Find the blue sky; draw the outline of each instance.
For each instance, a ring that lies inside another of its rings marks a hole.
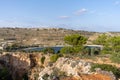
[[[0,27],[39,27],[58,27],[72,29],[94,31],[120,31],[120,0],[0,0]]]

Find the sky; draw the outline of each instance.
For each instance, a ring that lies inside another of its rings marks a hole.
[[[120,0],[0,0],[0,27],[21,27],[36,28],[34,27],[41,28],[45,28],[49,27],[58,28],[64,28],[78,30],[96,31],[100,32],[109,31],[115,31],[119,32],[120,30]]]

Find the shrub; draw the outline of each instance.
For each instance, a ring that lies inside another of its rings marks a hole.
[[[73,53],[75,52],[73,47],[63,47],[60,51],[60,53],[64,54]]]
[[[112,54],[110,60],[111,58],[111,61],[116,63],[120,63],[120,52],[116,53],[114,53]]]
[[[113,51],[111,50],[113,49],[107,46],[104,46],[103,50],[100,52],[103,54],[112,54]]]
[[[65,57],[69,58],[78,57],[85,55],[85,53],[82,46],[76,46],[74,47],[64,47],[60,50],[60,54],[61,54]],[[83,55],[83,53],[84,53],[84,54]]]
[[[49,47],[44,49],[43,50],[43,51],[45,54],[50,53],[54,54],[55,53],[54,49],[53,49]]]
[[[101,68],[101,70],[110,71],[112,71],[114,75],[118,78],[120,77],[120,70],[116,67],[111,65],[105,64],[93,64],[91,67],[91,71],[95,71],[95,68]]]
[[[41,63],[44,64],[45,58],[45,57],[44,55],[41,59]]]
[[[63,54],[69,53],[77,53],[81,52],[83,45],[87,42],[87,38],[79,34],[73,34],[69,35],[66,35],[64,38],[64,42],[67,44],[71,45],[73,47],[66,47],[62,48],[60,52]],[[74,55],[75,54],[73,54],[73,55]]]
[[[53,54],[50,58],[51,63],[52,62],[56,62],[59,57],[59,55],[57,54]]]
[[[74,53],[78,53],[82,52],[83,46],[75,46],[74,49]]]
[[[64,39],[65,43],[66,43],[73,46],[79,46],[80,45],[81,46],[87,42],[87,38],[79,34],[70,34],[72,35],[68,35],[64,37]]]

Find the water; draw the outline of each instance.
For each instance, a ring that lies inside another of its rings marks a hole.
[[[37,51],[41,51],[45,49],[46,48],[52,48],[56,54],[57,53],[62,49],[60,48],[64,48],[62,47],[29,47],[31,48],[27,48],[23,49],[23,51],[28,52]]]

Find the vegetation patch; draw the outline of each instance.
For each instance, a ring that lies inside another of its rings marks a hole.
[[[54,55],[50,56],[50,61],[52,62],[56,62],[59,57],[59,55],[57,54],[52,54]]]
[[[44,64],[45,58],[45,56],[42,56],[41,61],[42,64]]]
[[[52,53],[53,55],[55,53],[54,49],[53,49],[49,47],[44,49],[43,48],[43,52],[46,54]]]
[[[120,69],[119,69],[116,67],[111,65],[105,64],[93,64],[91,67],[91,71],[95,71],[96,68],[100,68],[101,70],[108,71],[112,71],[114,75],[118,78],[120,78]]]
[[[112,62],[119,63],[120,65],[120,52],[116,53],[114,53],[112,54],[110,59],[111,59]]]

